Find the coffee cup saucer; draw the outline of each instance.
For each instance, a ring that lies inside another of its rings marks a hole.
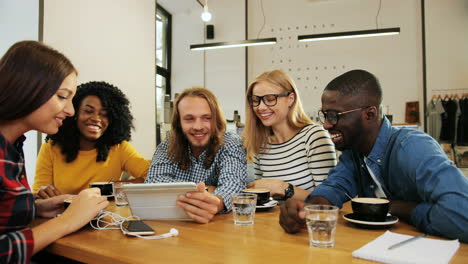
[[[263,204],[259,205],[256,206],[257,209],[260,209],[271,208],[277,205],[278,203],[279,202],[275,200],[271,200]]]
[[[350,213],[342,216],[347,221],[356,225],[360,227],[367,228],[374,228],[372,229],[381,228],[387,228],[391,226],[399,221],[398,217],[388,214],[385,219],[384,221],[366,221],[362,220],[353,213]]]

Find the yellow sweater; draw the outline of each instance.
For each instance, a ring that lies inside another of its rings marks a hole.
[[[108,181],[112,179],[119,180],[123,170],[137,178],[146,177],[150,163],[142,157],[131,144],[125,141],[112,147],[106,161],[102,162],[96,162],[97,150],[95,149],[87,151],[79,151],[77,158],[70,163],[66,163],[65,156],[61,154],[61,148],[57,145],[52,145],[50,141],[41,146],[36,166],[36,172],[33,187],[33,192],[36,193],[41,186],[52,184],[63,194],[77,194],[82,190],[89,187],[89,184],[93,182]]]

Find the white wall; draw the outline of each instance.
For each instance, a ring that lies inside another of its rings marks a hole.
[[[238,110],[243,120],[245,120],[245,59],[245,48],[231,48],[229,49],[215,49],[206,51],[206,87],[213,91],[217,96],[219,100],[227,119],[232,119],[234,111]],[[215,27],[215,39],[206,42],[219,42],[241,40],[245,39],[245,10],[244,1],[238,0],[217,0],[215,1],[209,1],[209,7],[213,14],[213,18],[211,22]]]
[[[79,73],[78,79],[79,83],[95,80],[109,82],[120,88],[128,97],[131,103],[136,129],[132,134],[132,143],[139,152],[146,158],[151,159],[156,146],[155,129],[155,0],[101,0],[97,1],[91,0],[70,1],[56,0],[46,0],[44,4],[44,42],[62,51],[73,62]]]
[[[436,0],[426,0],[426,17],[427,83],[427,98],[429,101],[433,94],[468,93],[468,0],[462,0],[440,1]],[[441,89],[446,91],[436,91]]]
[[[37,0],[24,0],[20,1],[14,0],[0,0],[0,56],[2,56],[12,44],[22,40],[38,40],[39,16],[39,4]],[[25,134],[27,139],[24,144],[23,148],[25,156],[26,173],[27,173],[28,182],[32,185],[34,180],[36,159],[37,159],[37,131],[31,131]]]
[[[321,105],[320,98],[323,90],[329,81],[341,74],[353,69],[365,69],[376,75],[380,80],[384,94],[383,106],[389,105],[394,122],[399,123],[404,122],[405,102],[422,100],[421,32],[419,1],[407,0],[382,1],[378,22],[378,28],[401,27],[401,35],[381,37],[320,41],[322,42],[297,42],[297,36],[301,35],[375,29],[379,1],[371,0],[356,0],[338,1],[270,0],[263,1],[266,23],[259,37],[278,37],[278,44],[271,46],[251,47],[249,53],[249,81],[261,72],[277,68],[283,69],[291,75],[299,89],[306,113],[314,117]],[[249,1],[249,38],[256,38],[263,23],[260,0]]]
[[[294,78],[304,102],[306,112],[311,116],[315,116],[320,106],[320,97],[323,89],[330,80],[342,73],[352,69],[361,68],[372,72],[380,79],[384,92],[384,106],[388,105],[396,123],[404,122],[405,103],[409,101],[421,101],[420,108],[422,113],[422,68],[420,0],[409,0],[383,1],[378,18],[378,28],[401,27],[401,34],[396,36],[302,43],[297,42],[297,35],[370,29],[376,28],[376,18],[379,1],[365,0],[308,1],[302,0],[263,0],[264,17],[260,0],[250,0],[248,3],[249,39],[269,37],[278,37],[278,44],[267,46],[249,47],[248,82],[252,81],[257,75],[266,70],[280,68],[286,71]],[[205,69],[205,85],[218,95],[227,117],[230,118],[233,110],[239,110],[244,121],[245,71],[245,48],[206,50]],[[203,28],[199,15],[203,11],[200,5],[187,16],[182,27],[177,28],[180,21],[174,19],[173,23],[174,31],[173,38],[179,41],[173,41],[173,91],[179,91],[201,81],[200,70],[203,66],[203,59],[194,55],[203,51],[188,51],[187,43],[192,44],[202,43],[198,35]],[[245,39],[244,24],[245,16],[244,1],[217,0],[209,2],[209,8],[213,15],[213,19],[210,23],[215,25],[215,39],[205,42],[215,42]],[[183,4],[184,0],[164,1],[167,6],[173,3]],[[181,12],[176,11],[173,17],[177,18]],[[265,17],[265,23],[261,31]]]
[[[204,86],[214,92],[218,98],[228,119],[232,119],[234,110],[238,110],[243,118],[245,110],[244,102],[245,82],[245,48],[239,48],[199,51],[191,51],[188,47],[192,44],[231,41],[245,39],[245,21],[244,1],[236,0],[223,0],[209,1],[209,9],[213,16],[211,21],[206,24],[214,24],[215,38],[211,40],[204,40],[204,29],[205,25],[200,18],[203,8],[196,1],[178,0],[159,0],[158,4],[162,5],[166,10],[172,14],[173,22],[172,71],[172,95],[192,86]]]
[[[179,93],[186,88],[194,86],[204,86],[204,52],[194,52],[189,49],[190,45],[196,43],[203,43],[204,37],[204,24],[200,17],[201,11],[201,7],[196,1],[178,0],[158,0],[158,4],[167,10],[172,16],[172,71],[171,76],[172,94],[171,99],[174,99],[174,93]]]

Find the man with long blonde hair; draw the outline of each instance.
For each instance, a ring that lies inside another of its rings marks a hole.
[[[171,132],[163,142],[157,147],[146,181],[150,183],[159,182],[197,182],[197,192],[188,193],[180,197],[177,203],[192,219],[200,223],[207,223],[213,219],[214,215],[221,212],[229,212],[231,208],[230,194],[240,191],[245,188],[247,175],[246,164],[246,158],[240,138],[236,135],[226,131],[226,122],[215,95],[207,89],[195,87],[184,90],[176,99],[171,125]],[[205,184],[209,186],[216,186],[211,194],[205,190]]]

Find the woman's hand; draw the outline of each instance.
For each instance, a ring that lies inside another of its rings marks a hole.
[[[32,228],[34,240],[34,244],[33,255],[54,241],[64,236],[77,230],[86,224],[91,220],[103,209],[108,205],[107,197],[102,197],[98,188],[84,189],[78,195],[73,198],[73,201],[67,209],[58,217],[49,220],[39,225]],[[36,199],[37,211],[39,212],[44,216],[55,216],[58,211],[63,211],[63,201],[67,198],[74,197],[71,195],[62,195],[47,199]]]
[[[64,200],[74,197],[74,195],[58,195],[60,196],[55,196],[51,198],[45,199],[36,199],[35,202],[36,209],[36,213],[39,217],[50,218],[58,216],[56,215],[63,212],[64,208]]]
[[[100,188],[91,188],[81,191],[73,200],[69,207],[64,211],[62,215],[58,218],[68,225],[68,233],[74,232],[86,224],[90,221],[102,210],[107,207],[109,203],[106,197],[100,196]]]
[[[61,195],[60,191],[59,191],[51,184],[43,186],[42,186],[37,193],[37,197],[43,199],[45,199]]]
[[[273,196],[277,196],[284,197],[285,193],[285,189],[289,186],[289,184],[283,181],[274,179],[259,179],[261,180],[256,180],[247,184],[248,189],[249,188],[253,188],[257,189],[260,188],[265,189],[269,189],[270,191],[270,195]]]

